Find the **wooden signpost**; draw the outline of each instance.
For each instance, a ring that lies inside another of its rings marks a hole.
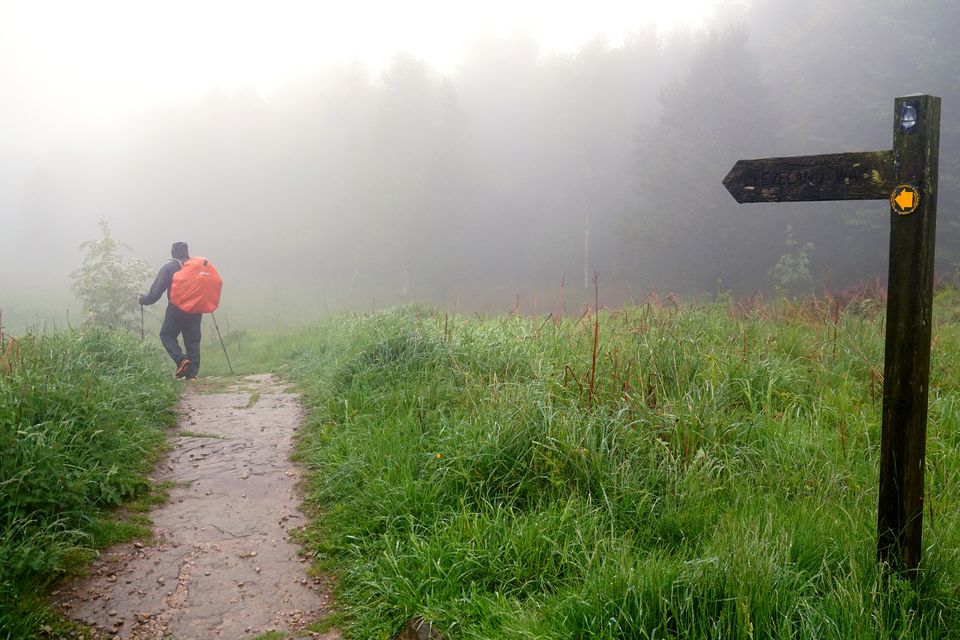
[[[895,99],[893,150],[737,161],[722,183],[739,203],[879,199],[889,200],[891,222],[886,326],[878,516],[878,560],[912,574],[917,569],[921,557],[924,469],[931,335],[940,116],[940,97],[926,95],[912,95]]]

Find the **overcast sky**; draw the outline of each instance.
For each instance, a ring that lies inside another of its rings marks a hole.
[[[254,88],[263,96],[323,66],[362,59],[372,71],[383,67],[395,52],[403,51],[428,60],[443,72],[452,72],[474,36],[482,32],[505,33],[522,30],[537,38],[544,52],[570,50],[597,34],[605,34],[614,44],[630,31],[652,22],[665,30],[677,26],[698,26],[709,15],[716,0],[595,0],[588,2],[537,0],[485,0],[479,3],[450,0],[339,0],[335,2],[302,0],[0,0],[0,112],[5,132],[1,146],[35,154],[73,137],[84,144],[105,128],[122,126],[124,118],[144,110],[178,104],[214,89]]]

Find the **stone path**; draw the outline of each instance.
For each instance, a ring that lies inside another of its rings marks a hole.
[[[205,393],[202,385],[186,390],[180,404],[179,436],[173,440],[173,450],[155,473],[154,480],[174,482],[169,501],[149,514],[155,530],[153,542],[125,544],[106,550],[92,568],[89,576],[59,589],[56,602],[67,616],[95,627],[103,637],[137,640],[251,638],[269,631],[292,632],[292,637],[339,638],[337,631],[309,634],[302,628],[328,614],[329,590],[323,579],[307,577],[308,564],[288,534],[307,520],[298,509],[300,470],[290,460],[294,434],[303,417],[297,397],[268,375],[247,377],[222,393]]]

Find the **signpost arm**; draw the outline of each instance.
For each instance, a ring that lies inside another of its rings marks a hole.
[[[912,572],[919,566],[921,551],[925,449],[932,315],[940,112],[940,98],[928,94],[896,98],[893,156],[897,184],[908,186],[906,200],[891,198],[891,222],[886,327],[878,517],[878,559],[897,569]],[[901,213],[904,204],[913,205],[907,213]]]

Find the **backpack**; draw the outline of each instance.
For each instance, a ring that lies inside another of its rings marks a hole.
[[[222,285],[222,280],[215,268],[206,258],[197,256],[182,262],[180,270],[173,274],[170,290],[170,302],[186,313],[211,313],[216,310],[219,304]]]

